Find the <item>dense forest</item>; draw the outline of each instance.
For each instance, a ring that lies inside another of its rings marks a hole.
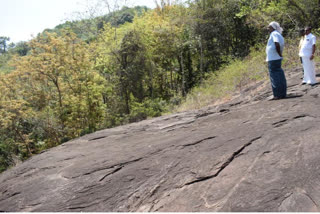
[[[161,115],[180,103],[194,88],[209,78],[213,79],[218,70],[233,61],[243,59],[253,51],[265,51],[258,48],[264,45],[268,36],[266,27],[270,21],[278,21],[285,30],[284,35],[287,39],[297,37],[299,29],[310,24],[316,31],[319,27],[320,9],[320,1],[310,0],[193,0],[183,4],[176,1],[160,0],[154,10],[143,7],[128,8],[124,7],[120,10],[110,12],[103,16],[75,21],[69,21],[52,29],[47,29],[29,42],[10,43],[10,38],[0,34],[0,172],[46,149],[56,146],[69,140],[101,129],[108,128]]]

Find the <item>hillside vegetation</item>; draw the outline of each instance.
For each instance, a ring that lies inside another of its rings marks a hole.
[[[3,35],[0,39],[0,171],[4,170],[19,161],[74,138],[103,129],[158,116],[166,112],[178,109],[182,110],[201,107],[212,103],[217,100],[230,95],[253,81],[264,80],[267,76],[263,47],[268,36],[266,29],[268,23],[275,20],[279,22],[285,30],[284,35],[287,41],[284,65],[286,69],[299,63],[297,56],[298,29],[307,25],[312,25],[316,31],[319,26],[320,9],[318,1],[283,0],[277,1],[240,0],[203,0],[191,1],[187,4],[172,3],[168,0],[162,2],[156,9],[150,10],[144,7],[126,8],[105,16],[73,22],[68,22],[53,29],[48,29],[30,41],[16,44],[8,44],[9,39]]]

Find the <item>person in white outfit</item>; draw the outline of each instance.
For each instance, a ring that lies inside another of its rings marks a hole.
[[[316,77],[315,68],[314,56],[316,48],[316,38],[311,32],[311,27],[306,27],[305,30],[305,34],[304,39],[301,45],[300,52],[299,50],[299,55],[302,59],[302,61],[304,73],[302,84],[308,84],[313,85],[317,83]]]

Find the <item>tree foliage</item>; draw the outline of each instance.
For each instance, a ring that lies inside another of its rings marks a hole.
[[[8,50],[8,43],[10,40],[10,38],[9,37],[1,36],[0,37],[0,54],[3,54],[7,52]]]
[[[6,130],[3,145],[9,145],[9,142],[14,142],[16,153],[23,159],[35,154],[44,148],[49,148],[57,145],[65,141],[79,136],[85,132],[93,132],[102,126],[104,115],[104,106],[102,96],[104,80],[99,74],[92,69],[93,63],[91,56],[92,47],[77,38],[75,34],[71,32],[66,32],[61,36],[49,33],[44,34],[30,42],[31,52],[28,56],[16,57],[13,62],[15,70],[8,75],[4,75],[1,79],[0,120],[2,130]]]

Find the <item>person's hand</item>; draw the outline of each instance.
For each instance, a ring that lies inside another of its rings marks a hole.
[[[310,60],[313,60],[314,59],[314,55],[312,54],[310,58]]]

